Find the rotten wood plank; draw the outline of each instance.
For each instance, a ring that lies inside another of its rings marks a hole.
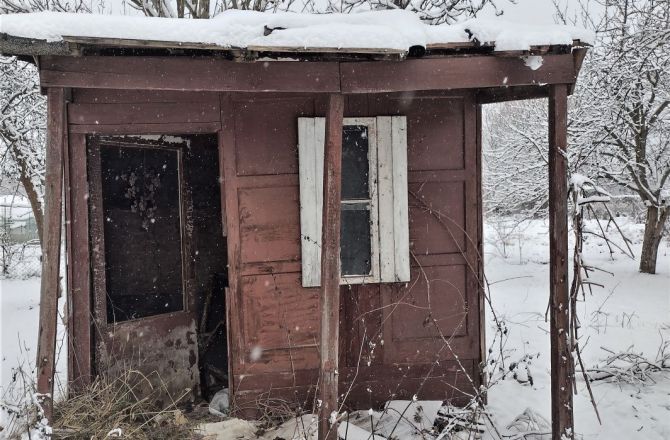
[[[70,340],[70,363],[68,367],[69,376],[71,381],[69,390],[74,391],[79,387],[88,384],[92,378],[91,297],[90,254],[89,249],[89,220],[86,139],[85,134],[74,134],[70,133],[68,150],[69,156],[68,164],[69,168],[70,220],[66,222],[67,238],[69,242],[68,247],[71,253],[71,268],[72,278],[68,280],[71,300],[68,304],[71,321],[68,333]]]
[[[222,127],[218,134],[219,162],[220,178],[223,186],[222,191],[222,208],[224,212],[227,236],[227,253],[229,286],[226,290],[225,306],[226,310],[226,321],[228,332],[228,365],[230,400],[232,413],[237,414],[240,409],[237,403],[237,394],[239,385],[243,380],[236,374],[243,369],[246,359],[246,355],[242,331],[243,321],[243,313],[236,313],[240,308],[240,221],[237,167],[235,120],[235,110],[232,98],[228,93],[220,96],[221,121]]]
[[[338,383],[339,312],[340,308],[340,217],[342,150],[342,138],[344,103],[344,97],[340,94],[330,94],[326,116],[326,140],[324,156],[322,236],[321,271],[321,291],[320,304],[321,308],[320,371],[319,391],[321,402],[319,418],[319,440],[335,440],[337,436],[337,424],[330,424],[330,412],[337,411]]]
[[[567,104],[568,84],[550,86],[548,115],[549,131],[549,186],[550,304],[551,375],[552,415],[552,440],[574,439],[573,402],[572,392],[573,374],[573,360],[568,339],[569,329],[568,240],[567,156]]]
[[[478,90],[476,96],[478,104],[484,104],[520,100],[547,98],[549,86],[533,85],[535,86],[492,87]]]
[[[215,44],[195,42],[184,42],[164,40],[151,40],[139,39],[117,38],[89,37],[76,36],[62,36],[64,42],[76,45],[86,45],[111,48],[145,48],[180,49],[207,50],[219,51],[232,49]]]
[[[384,48],[366,48],[362,47],[356,48],[320,47],[273,46],[251,45],[246,48],[247,51],[252,52],[282,53],[305,54],[359,54],[382,55],[389,55],[406,56],[407,50]]]
[[[42,246],[42,271],[40,295],[40,309],[37,356],[37,392],[44,396],[43,406],[47,419],[52,420],[53,400],[56,340],[58,308],[61,229],[63,178],[63,148],[66,141],[66,117],[65,88],[50,88],[47,93],[48,116],[47,121],[47,136],[45,201],[44,242]]]

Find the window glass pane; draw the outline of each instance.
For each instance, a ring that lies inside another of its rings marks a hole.
[[[102,146],[100,152],[101,163],[107,298],[107,322],[122,321],[182,310],[183,300],[180,200],[178,152],[170,149]]]
[[[361,125],[343,126],[343,133],[342,170],[342,200],[363,199],[369,199],[369,171],[368,148],[368,130],[367,126]]]
[[[343,204],[341,214],[341,247],[340,251],[341,265],[341,273],[343,276],[352,275],[369,275],[371,271],[371,252],[370,229],[370,212],[368,203],[356,203],[354,204]]]

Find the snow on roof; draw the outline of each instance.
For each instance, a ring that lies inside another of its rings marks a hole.
[[[12,14],[0,16],[0,34],[58,43],[68,37],[157,41],[174,43],[175,48],[187,43],[212,45],[224,48],[305,48],[372,49],[405,51],[414,46],[444,45],[455,43],[467,43],[476,39],[479,43],[495,45],[496,51],[528,50],[533,46],[556,45],[572,45],[575,39],[591,45],[595,36],[590,32],[575,27],[519,24],[496,19],[474,19],[454,25],[431,26],[422,22],[416,14],[402,10],[390,10],[340,14],[265,13],[253,11],[228,10],[209,20],[191,20],[163,18],[42,12],[26,14]]]

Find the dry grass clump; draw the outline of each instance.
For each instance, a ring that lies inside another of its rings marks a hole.
[[[177,440],[199,438],[195,432],[195,425],[188,420],[178,408],[178,404],[186,404],[185,398],[191,394],[189,389],[179,396],[171,396],[165,383],[156,372],[148,377],[137,370],[127,370],[116,377],[99,376],[87,387],[69,399],[54,403],[54,438],[92,440],[115,438],[139,440]]]

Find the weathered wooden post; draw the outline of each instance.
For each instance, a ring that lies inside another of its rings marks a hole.
[[[65,88],[49,88],[47,94],[47,134],[46,157],[44,227],[42,249],[42,263],[39,324],[37,356],[37,392],[46,396],[43,401],[43,408],[48,419],[52,420],[55,361],[59,284],[63,175],[63,145],[65,141]]]
[[[573,376],[573,359],[568,338],[570,333],[568,262],[568,243],[567,150],[567,96],[568,86],[564,84],[550,85],[549,94],[549,215],[550,237],[550,317],[551,363],[552,427],[552,440],[574,439],[573,402],[572,390]]]
[[[321,404],[319,419],[319,440],[337,440],[337,425],[328,423],[332,412],[337,411],[338,383],[338,356],[340,292],[340,214],[341,192],[342,136],[344,101],[342,94],[330,94],[326,116],[323,185],[322,243],[321,264],[321,289],[320,300],[321,322],[320,359],[320,370],[319,389]]]

